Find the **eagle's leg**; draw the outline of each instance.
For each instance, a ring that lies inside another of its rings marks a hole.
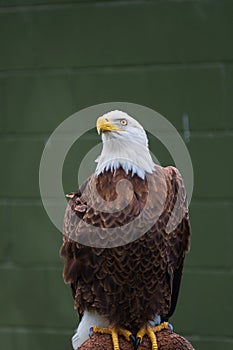
[[[170,327],[168,323],[166,322],[164,322],[159,325],[153,327],[148,324],[144,325],[139,331],[137,334],[135,344],[135,350],[137,350],[137,349],[141,342],[144,335],[147,335],[149,338],[151,342],[152,348],[150,349],[154,350],[158,350],[158,346],[156,336],[156,332],[158,332],[162,330],[163,329],[170,329]]]
[[[119,343],[118,335],[120,335],[124,336],[127,341],[133,340],[134,341],[135,339],[131,332],[125,329],[121,328],[117,329],[113,326],[109,326],[108,328],[103,328],[95,326],[92,329],[93,333],[109,334],[112,336],[113,348],[115,350],[120,350]]]

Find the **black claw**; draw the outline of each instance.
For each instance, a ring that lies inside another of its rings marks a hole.
[[[134,350],[137,350],[141,342],[141,338],[139,337],[137,337],[134,344]]]
[[[130,338],[133,342],[135,345],[136,339],[135,337],[131,332],[130,337]]]
[[[90,338],[93,334],[93,328],[92,326],[89,330],[89,336]]]
[[[173,332],[173,328],[172,324],[168,323],[168,326],[171,332],[172,334]]]

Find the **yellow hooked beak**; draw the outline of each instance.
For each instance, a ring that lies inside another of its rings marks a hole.
[[[97,120],[96,126],[98,134],[100,134],[100,132],[113,131],[120,131],[124,130],[111,123],[109,118],[101,117],[100,116]]]

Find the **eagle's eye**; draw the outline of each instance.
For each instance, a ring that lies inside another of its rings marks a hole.
[[[121,125],[126,126],[128,124],[126,119],[121,119],[120,121]]]

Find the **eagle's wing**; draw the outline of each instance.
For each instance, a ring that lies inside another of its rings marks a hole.
[[[171,215],[169,221],[166,225],[169,236],[169,248],[170,252],[169,255],[171,286],[171,298],[170,309],[167,315],[164,315],[164,320],[168,320],[174,312],[176,307],[179,292],[185,255],[190,250],[190,238],[191,230],[189,217],[187,197],[184,182],[177,168],[171,166],[164,169],[168,180],[168,190],[172,195],[170,199],[170,205]]]
[[[60,254],[64,261],[63,278],[66,283],[70,284],[73,297],[74,301],[77,293],[77,287],[80,273],[85,266],[87,266],[88,262],[85,258],[85,250],[82,249],[82,253],[80,257],[79,256],[80,244],[73,239],[80,218],[81,220],[86,209],[86,205],[82,199],[82,194],[84,190],[90,179],[88,178],[81,186],[76,192],[72,192],[66,195],[70,199],[67,205],[66,210],[64,217],[63,232],[63,244],[60,250]],[[81,319],[84,310],[77,307],[77,310],[79,314],[79,318]]]

